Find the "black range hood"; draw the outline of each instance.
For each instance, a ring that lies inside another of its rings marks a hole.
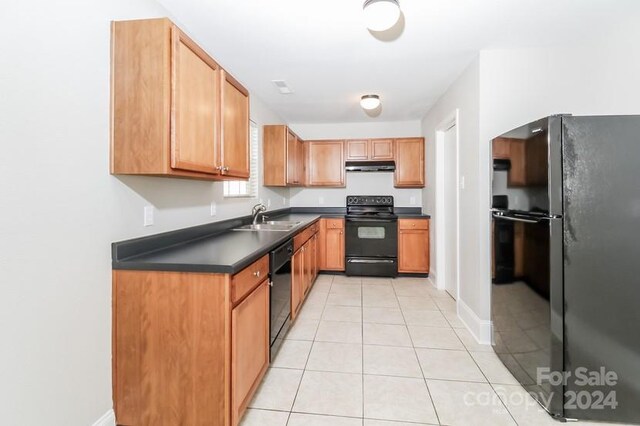
[[[395,161],[347,161],[345,164],[345,170],[348,172],[391,172],[395,171]]]

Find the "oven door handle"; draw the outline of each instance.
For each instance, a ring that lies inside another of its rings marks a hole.
[[[347,262],[350,263],[375,264],[382,263],[388,264],[392,264],[395,263],[395,260],[387,259],[348,259]]]
[[[348,222],[371,222],[382,223],[380,222],[388,223],[392,223],[397,222],[397,219],[387,219],[367,218],[346,218],[345,220]]]

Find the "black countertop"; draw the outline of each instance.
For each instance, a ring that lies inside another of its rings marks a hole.
[[[112,269],[224,273],[233,274],[241,270],[283,243],[290,239],[307,226],[322,217],[343,217],[345,213],[342,208],[291,208],[264,213],[271,219],[301,222],[298,226],[287,232],[264,231],[266,232],[234,231],[232,229],[250,222],[250,217],[244,217],[115,243],[112,244]],[[399,208],[395,210],[399,217],[431,217],[420,213],[419,209]]]

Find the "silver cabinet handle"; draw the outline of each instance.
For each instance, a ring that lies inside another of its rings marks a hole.
[[[256,277],[260,277],[261,273],[260,271],[256,271],[252,274]]]

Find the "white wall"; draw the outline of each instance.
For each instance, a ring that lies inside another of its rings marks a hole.
[[[485,324],[490,318],[490,223],[488,212],[490,205],[490,140],[501,133],[547,115],[558,113],[571,113],[575,115],[618,114],[640,114],[640,51],[637,47],[640,31],[636,17],[629,16],[627,21],[618,23],[615,32],[600,35],[598,40],[585,41],[581,46],[559,46],[552,48],[497,50],[481,50],[479,58],[452,86],[423,120],[423,130],[428,140],[433,140],[434,126],[455,108],[460,108],[460,130],[467,132],[467,136],[461,136],[461,174],[465,175],[467,186],[461,195],[461,247],[465,248],[462,254],[460,298],[470,309],[477,320]],[[434,176],[428,176],[429,186],[425,190],[425,207],[432,208],[435,198],[433,191]],[[427,170],[430,175],[435,170],[433,148],[428,142]],[[465,110],[469,111],[468,119],[463,115]],[[479,102],[474,113],[472,105]]]
[[[477,174],[478,136],[479,126],[479,61],[477,57],[467,68],[429,112],[422,122],[422,130],[427,142],[427,185],[423,193],[423,202],[425,209],[432,212],[433,222],[437,224],[439,212],[435,210],[436,160],[436,133],[445,120],[458,109],[459,155],[459,174],[465,177],[465,189],[460,191],[460,242],[459,247],[461,259],[459,279],[461,284],[458,298],[464,301],[475,298],[474,286],[469,284],[475,282],[478,272],[476,250],[471,243],[478,240],[478,232],[476,219],[478,199]],[[430,230],[432,236],[431,240],[432,274],[437,281],[439,275],[436,265],[438,232],[436,232],[437,226],[433,226]]]
[[[393,187],[393,173],[359,173],[346,173],[346,188],[294,188],[290,190],[292,206],[321,206],[344,207],[346,195],[393,195],[395,199],[395,205],[405,207],[422,207],[422,191],[418,189],[399,189]],[[304,140],[333,139],[381,138],[392,137],[414,137],[422,135],[419,121],[404,121],[402,122],[374,122],[350,123],[298,124],[290,124],[291,129]]]
[[[0,395],[3,425],[89,425],[111,409],[111,271],[110,242],[212,221],[238,214],[247,214],[255,199],[228,203],[221,198],[222,183],[139,177],[117,178],[108,174],[109,118],[109,53],[111,20],[167,16],[167,12],[152,0],[34,1],[3,4],[4,23],[0,29],[0,94],[0,139],[3,153],[0,157],[0,269]],[[283,122],[253,98],[252,117],[258,124]],[[155,226],[142,228],[143,206],[151,202],[157,209]],[[263,190],[260,196],[281,204],[288,192]],[[217,200],[219,215],[213,219],[209,214],[209,203]]]

